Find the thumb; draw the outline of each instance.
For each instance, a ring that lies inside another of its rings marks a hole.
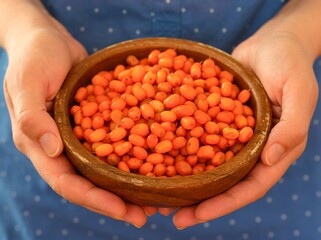
[[[277,106],[271,106],[274,110],[274,117],[280,117],[279,121],[272,129],[266,144],[262,152],[261,157],[262,162],[267,165],[272,165],[284,158],[290,156],[291,160],[292,161],[296,160],[303,152],[305,148],[308,136],[308,131],[315,107],[318,93],[315,81],[309,81],[313,84],[302,84],[297,80],[284,82],[283,91],[283,97],[282,95],[280,114],[276,112]],[[296,152],[296,154],[292,153]]]
[[[5,86],[6,98],[12,122],[14,141],[17,147],[21,152],[25,153],[28,151],[28,147],[23,139],[22,135],[24,135],[37,145],[39,145],[49,157],[55,157],[61,154],[63,150],[63,145],[56,123],[47,111],[53,106],[53,98],[46,99],[48,95],[48,89],[44,86],[46,81],[43,82],[32,80],[37,77],[30,78],[24,76],[22,79],[9,79],[15,83],[6,81]]]

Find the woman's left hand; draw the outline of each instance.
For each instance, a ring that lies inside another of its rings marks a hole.
[[[180,208],[174,215],[173,220],[176,227],[182,229],[203,222],[218,218],[243,207],[263,197],[280,179],[294,161],[298,159],[303,152],[307,141],[309,125],[315,108],[318,95],[318,87],[313,68],[313,61],[306,49],[301,43],[297,37],[289,32],[258,31],[259,32],[239,45],[234,51],[232,55],[238,60],[249,68],[253,69],[263,84],[272,104],[273,117],[280,120],[272,129],[266,144],[261,154],[261,159],[247,177],[224,193],[204,201],[197,205]],[[159,210],[165,214],[168,214],[169,210]]]

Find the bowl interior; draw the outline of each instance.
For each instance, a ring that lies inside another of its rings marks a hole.
[[[271,112],[269,100],[261,83],[254,73],[236,61],[229,55],[213,47],[204,44],[186,40],[169,38],[144,38],[120,43],[101,50],[90,56],[74,67],[70,72],[56,98],[54,110],[54,116],[65,146],[65,152],[68,158],[74,165],[79,172],[97,185],[119,195],[128,201],[136,204],[163,207],[183,206],[190,205],[223,192],[242,179],[253,167],[257,161],[264,145],[271,127]],[[126,57],[131,54],[139,58],[146,57],[150,51],[155,49],[164,50],[168,48],[174,48],[179,53],[193,58],[198,62],[210,57],[223,69],[230,71],[234,76],[236,84],[242,89],[251,89],[252,94],[249,104],[254,111],[256,122],[253,137],[240,152],[229,161],[213,170],[190,176],[166,178],[148,177],[133,173],[127,173],[105,163],[86,150],[72,132],[72,125],[69,110],[74,103],[73,97],[79,87],[87,85],[95,74],[102,70],[111,70],[118,64],[125,64]]]

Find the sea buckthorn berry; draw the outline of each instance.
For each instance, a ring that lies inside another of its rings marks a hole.
[[[145,145],[145,138],[139,135],[135,134],[130,134],[128,137],[128,141],[133,145],[142,147],[143,146]]]
[[[182,80],[180,76],[178,74],[174,73],[169,73],[167,76],[167,82],[172,83],[170,84],[174,87],[179,87],[181,84]]]
[[[243,115],[236,115],[235,118],[235,124],[238,129],[242,129],[244,127],[248,125],[248,121],[246,117]]]
[[[214,93],[209,94],[207,98],[207,99],[209,106],[209,107],[213,107],[218,105],[220,102],[221,98],[221,94],[219,93],[214,92]]]
[[[219,166],[223,164],[225,161],[225,157],[226,157],[224,153],[222,152],[216,152],[212,159],[211,160],[211,164],[215,166]]]
[[[172,142],[173,149],[180,149],[185,146],[186,146],[186,144],[187,142],[185,137],[181,136],[178,136],[174,138]]]
[[[148,155],[148,153],[146,149],[140,146],[134,146],[132,149],[132,153],[136,158],[141,159],[146,159]]]
[[[130,172],[130,169],[126,162],[122,161],[121,161],[117,164],[117,168],[121,170],[126,172]]]
[[[228,111],[222,111],[218,113],[216,117],[216,120],[223,123],[230,124],[234,119],[234,114]]]
[[[91,142],[98,142],[103,140],[106,136],[106,134],[107,134],[105,129],[103,128],[98,129],[94,130],[91,134],[90,132],[89,138]]]
[[[129,152],[132,147],[132,144],[130,142],[124,141],[126,142],[123,142],[119,144],[114,147],[114,151],[118,156],[122,156]]]
[[[142,86],[142,88],[145,92],[146,98],[153,99],[155,95],[156,91],[155,93],[155,88],[149,83],[143,83]]]
[[[182,96],[184,97],[188,100],[194,100],[194,98],[195,98],[197,94],[194,87],[191,86],[186,84],[183,84],[179,89]]]
[[[224,70],[222,71],[220,71],[219,76],[219,78],[223,79],[221,78],[223,78],[231,82],[234,80],[234,77],[232,73],[228,71]]]
[[[255,127],[256,121],[254,117],[252,116],[248,116],[247,118],[248,126],[254,129]]]
[[[95,85],[99,85],[103,87],[103,88],[107,88],[108,85],[110,80],[111,80],[111,75],[110,77],[108,72],[104,73],[103,72],[99,72],[99,73],[94,76],[93,75],[92,82],[92,83],[95,87]]]
[[[253,135],[254,133],[252,128],[247,126],[247,127],[242,128],[239,132],[238,141],[241,143],[245,143],[249,141]]]
[[[104,144],[100,144],[95,150],[95,154],[100,157],[105,157],[109,155],[113,152],[113,147],[112,145],[107,143],[102,143]]]
[[[120,120],[119,125],[119,126],[125,128],[123,129],[127,129],[127,130],[132,128],[135,124],[134,120],[128,117],[124,117]]]
[[[78,126],[76,126],[73,128],[73,132],[77,139],[80,140],[83,138],[84,131],[82,127]]]
[[[190,136],[194,137],[199,138],[204,134],[204,128],[200,126],[198,126],[194,127],[194,128],[190,130]]]
[[[172,150],[173,146],[172,141],[168,140],[163,140],[159,142],[155,147],[155,152],[158,153],[166,153]]]
[[[135,126],[134,125],[130,131],[131,134],[135,134],[139,135],[143,137],[146,137],[149,133],[150,132],[149,127],[146,123],[137,123]]]
[[[143,175],[147,175],[147,174],[152,172],[154,167],[154,165],[150,162],[145,162],[140,166],[139,170],[139,174]]]
[[[92,152],[101,160],[124,171],[157,177],[172,177],[178,175],[185,176],[210,170],[233,158],[235,154],[241,151],[254,134],[255,120],[253,109],[249,105],[245,105],[251,97],[251,89],[241,89],[234,82],[234,77],[231,72],[221,68],[210,58],[200,61],[178,53],[175,49],[167,49],[163,51],[155,49],[149,53],[148,57],[138,58],[133,55],[127,56],[125,65],[120,64],[110,71],[102,70],[92,77],[90,83],[76,90],[74,97],[75,102],[70,109],[70,113],[73,119],[73,131],[75,136],[87,150]]]
[[[233,158],[235,154],[234,155],[233,151],[229,150],[230,151],[226,151],[225,156],[225,161],[228,161]]]
[[[204,163],[200,163],[196,165],[195,165],[192,170],[192,174],[194,175],[205,171],[205,165]]]
[[[104,119],[100,116],[96,116],[98,117],[94,117],[92,120],[92,125],[93,129],[98,129],[103,127],[105,122],[104,123]]]
[[[181,175],[184,176],[191,175],[192,173],[192,167],[185,161],[179,161],[175,163],[175,167],[177,172]]]
[[[118,73],[117,79],[124,83],[126,84],[124,85],[128,85],[125,83],[131,82],[132,84],[132,77],[131,79],[132,69],[126,69]]]
[[[119,124],[122,119],[124,116],[123,112],[121,110],[115,109],[117,110],[112,110],[110,113],[110,119],[117,124]]]
[[[177,119],[177,115],[172,111],[163,111],[160,113],[160,117],[161,121],[166,122],[175,122]]]
[[[136,106],[131,107],[128,111],[128,113],[127,113],[129,118],[134,119],[132,120],[137,121],[139,120],[141,116],[141,112],[139,108]]]
[[[182,105],[180,105],[173,108],[170,110],[176,115],[177,119],[181,119],[183,117],[192,116],[194,114],[195,110],[195,109],[192,105],[184,104]]]
[[[161,101],[157,100],[151,100],[149,103],[153,108],[155,112],[156,113],[164,111],[165,107],[163,103]]]
[[[193,63],[190,70],[190,74],[193,79],[197,79],[201,78],[202,70],[201,63],[197,62]]]
[[[137,158],[133,157],[129,158],[126,162],[129,168],[133,170],[139,169],[143,163],[142,159]]]
[[[126,62],[129,66],[135,66],[139,64],[139,60],[136,56],[132,55],[129,55],[128,57],[127,55]]]
[[[124,110],[125,106],[126,108],[126,104],[125,100],[120,97],[118,97],[113,99],[112,99],[110,108],[112,109],[110,110],[120,110],[120,111]]]
[[[133,82],[142,82],[143,79],[146,73],[146,71],[145,67],[141,65],[136,65],[138,66],[134,66],[132,70],[131,75]]]
[[[220,142],[220,138],[219,135],[215,134],[208,134],[207,136],[206,134],[205,140],[206,144],[213,145],[215,145],[219,143]]]
[[[163,103],[164,105],[167,109],[171,109],[177,106],[181,105],[182,101],[181,96],[178,94],[174,94],[169,96],[165,99],[164,99]]]
[[[118,79],[116,78],[118,78],[118,74],[126,69],[126,67],[122,64],[118,64],[115,68],[113,72],[114,76],[114,78]]]
[[[89,117],[84,117],[81,122],[81,127],[84,129],[88,129],[92,128],[92,119]]]
[[[182,119],[181,117],[180,123],[183,128],[187,130],[191,130],[192,129],[196,126],[196,122],[194,118],[195,117],[183,117]]]
[[[79,87],[81,88],[77,89],[76,93],[74,97],[74,100],[78,103],[79,103],[87,98],[88,94],[87,88],[83,87]]]
[[[148,63],[152,65],[154,65],[158,63],[158,57],[161,52],[159,50],[155,49],[156,50],[151,51],[148,56],[147,59],[148,59]]]
[[[211,120],[210,116],[205,112],[201,110],[196,110],[194,113],[194,118],[197,123],[202,125],[207,123],[207,122]]]
[[[249,116],[253,116],[253,114],[254,114],[252,109],[248,106],[247,105],[243,105],[244,115],[244,116],[248,117]]]
[[[204,67],[203,65],[202,69],[202,73],[201,74],[202,78],[207,79],[207,78],[211,78],[216,76],[216,72],[214,67]]]
[[[85,117],[89,117],[95,114],[98,110],[98,104],[95,102],[90,102],[88,103],[81,108],[82,114]]]
[[[150,127],[150,132],[160,138],[162,138],[165,134],[166,130],[164,129],[160,123],[156,122],[155,122],[151,124]]]
[[[235,103],[233,99],[225,97],[222,97],[220,101],[219,107],[223,110],[232,111],[233,111],[233,110],[235,107]]]
[[[232,87],[232,82],[228,81],[224,81],[221,85],[221,95],[225,97],[230,97],[232,93],[233,88]]]
[[[161,67],[168,68],[170,69],[171,68],[174,66],[174,62],[172,58],[168,57],[161,57],[163,58],[159,58],[158,63]]]
[[[107,156],[106,157],[105,161],[109,164],[113,166],[117,166],[118,162],[119,164],[120,158],[120,157],[114,153],[112,153]]]
[[[187,141],[186,146],[187,152],[189,155],[196,154],[198,152],[200,144],[199,141],[199,139],[195,137],[190,137]]]
[[[158,142],[158,137],[154,134],[149,134],[146,139],[146,143],[148,148],[153,149],[154,149]]]
[[[227,127],[222,130],[222,134],[226,139],[230,140],[234,140],[238,138],[239,134],[238,130],[234,128],[228,127]]]
[[[208,58],[204,60],[202,64],[202,68],[207,67],[214,68],[215,64],[214,60],[212,58]]]
[[[162,163],[164,161],[164,157],[163,154],[159,153],[152,153],[148,155],[146,159],[146,162],[149,162],[153,164],[154,165],[159,164],[157,163]]]
[[[155,114],[155,112],[153,108],[150,104],[146,103],[144,105],[143,103],[140,107],[141,116],[145,119],[147,120],[152,119],[154,118]]]
[[[109,90],[119,92],[117,93],[122,93],[126,90],[126,86],[124,82],[117,80],[112,80],[111,82],[110,80],[109,86]]]
[[[127,133],[126,129],[125,129],[121,127],[117,127],[111,131],[109,135],[110,136],[110,140],[114,142],[120,141],[120,140],[124,139]]]
[[[205,146],[201,146],[197,152],[197,154],[196,154],[198,158],[201,158],[210,159],[214,156],[215,152],[212,146],[207,145]]]
[[[200,99],[195,102],[197,102],[196,104],[198,109],[202,111],[207,112],[209,108],[209,105],[207,99]]]
[[[237,99],[244,104],[245,103],[250,99],[251,95],[250,91],[247,89],[245,89],[241,91],[240,92],[238,95]]]
[[[164,176],[166,172],[167,166],[166,168],[165,164],[161,163],[159,163],[155,165],[153,171],[153,172],[157,177]]]

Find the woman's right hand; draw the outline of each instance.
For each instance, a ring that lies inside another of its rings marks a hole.
[[[26,11],[30,9],[32,14],[24,13],[28,18],[24,22],[12,24],[12,28],[6,32],[3,44],[8,54],[9,62],[5,77],[4,88],[5,96],[12,124],[13,138],[17,148],[29,158],[41,176],[52,188],[56,192],[67,200],[98,213],[128,222],[138,227],[145,224],[147,217],[142,207],[126,203],[119,197],[96,186],[78,174],[63,153],[63,144],[56,125],[50,113],[55,97],[71,67],[87,56],[86,51],[82,45],[71,36],[63,26],[45,12],[38,2],[36,5],[29,5]]]

